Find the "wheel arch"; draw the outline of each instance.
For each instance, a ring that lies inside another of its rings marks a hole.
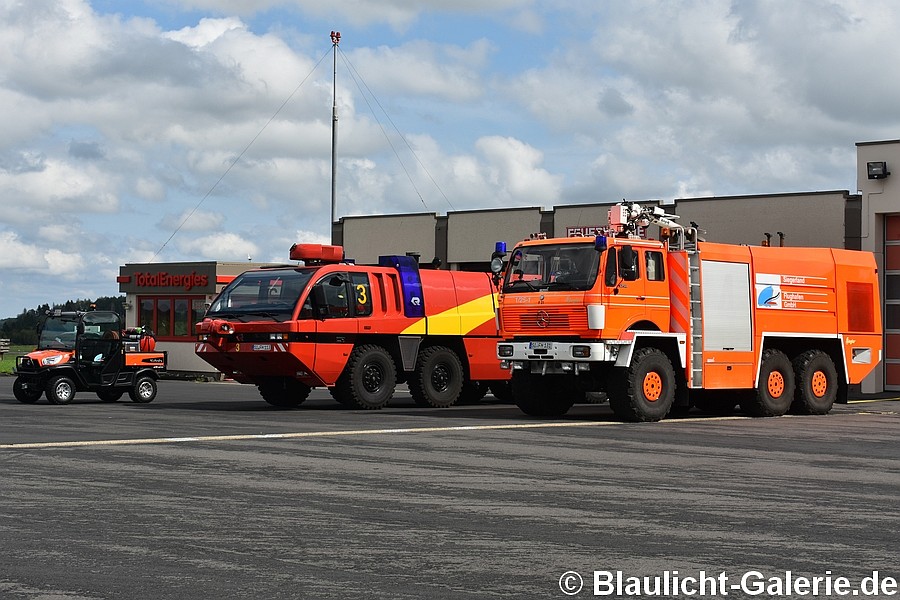
[[[756,360],[757,364],[755,384],[759,384],[759,371],[762,361],[762,357],[766,350],[772,349],[782,351],[788,358],[792,362],[803,353],[810,350],[820,350],[830,357],[836,368],[839,381],[839,397],[841,391],[845,392],[848,384],[848,369],[842,347],[842,341],[839,335],[835,334],[812,335],[808,334],[801,335],[780,333],[780,334],[763,333],[758,355]]]

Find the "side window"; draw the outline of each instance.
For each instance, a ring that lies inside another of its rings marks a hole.
[[[339,318],[349,316],[349,302],[346,284],[335,277],[328,277],[320,283],[324,286],[324,294],[326,303],[328,316],[332,318]]]
[[[371,290],[368,275],[365,273],[350,273],[351,288],[353,292],[355,311],[356,316],[368,316],[372,314],[372,305]]]
[[[665,273],[664,269],[663,256],[662,252],[656,251],[648,251],[645,253],[646,261],[646,279],[652,281],[665,281]]]
[[[313,287],[309,298],[305,301],[300,313],[300,318],[313,318],[320,319],[349,317],[348,287],[346,275],[332,273],[323,277]]]

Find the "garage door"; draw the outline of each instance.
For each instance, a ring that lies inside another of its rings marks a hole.
[[[885,390],[900,390],[900,215],[885,216],[885,287],[884,294],[885,304],[884,308],[885,322]]]

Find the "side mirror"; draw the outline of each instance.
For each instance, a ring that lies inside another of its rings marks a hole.
[[[636,264],[637,254],[631,245],[622,246],[619,252],[619,265],[620,277],[627,281],[633,281],[637,279],[637,273]]]
[[[316,317],[324,320],[328,315],[327,299],[323,285],[317,285],[313,287],[312,292],[313,310]]]

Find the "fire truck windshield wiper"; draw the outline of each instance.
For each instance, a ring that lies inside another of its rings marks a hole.
[[[524,284],[533,291],[538,291],[539,288],[534,286],[534,284],[530,280],[520,279],[515,280],[507,282],[507,287],[511,288],[517,284]]]
[[[274,314],[266,311],[259,310],[255,311],[247,311],[240,316],[249,316],[249,315],[266,317],[271,319],[275,321],[279,321],[278,317]]]

